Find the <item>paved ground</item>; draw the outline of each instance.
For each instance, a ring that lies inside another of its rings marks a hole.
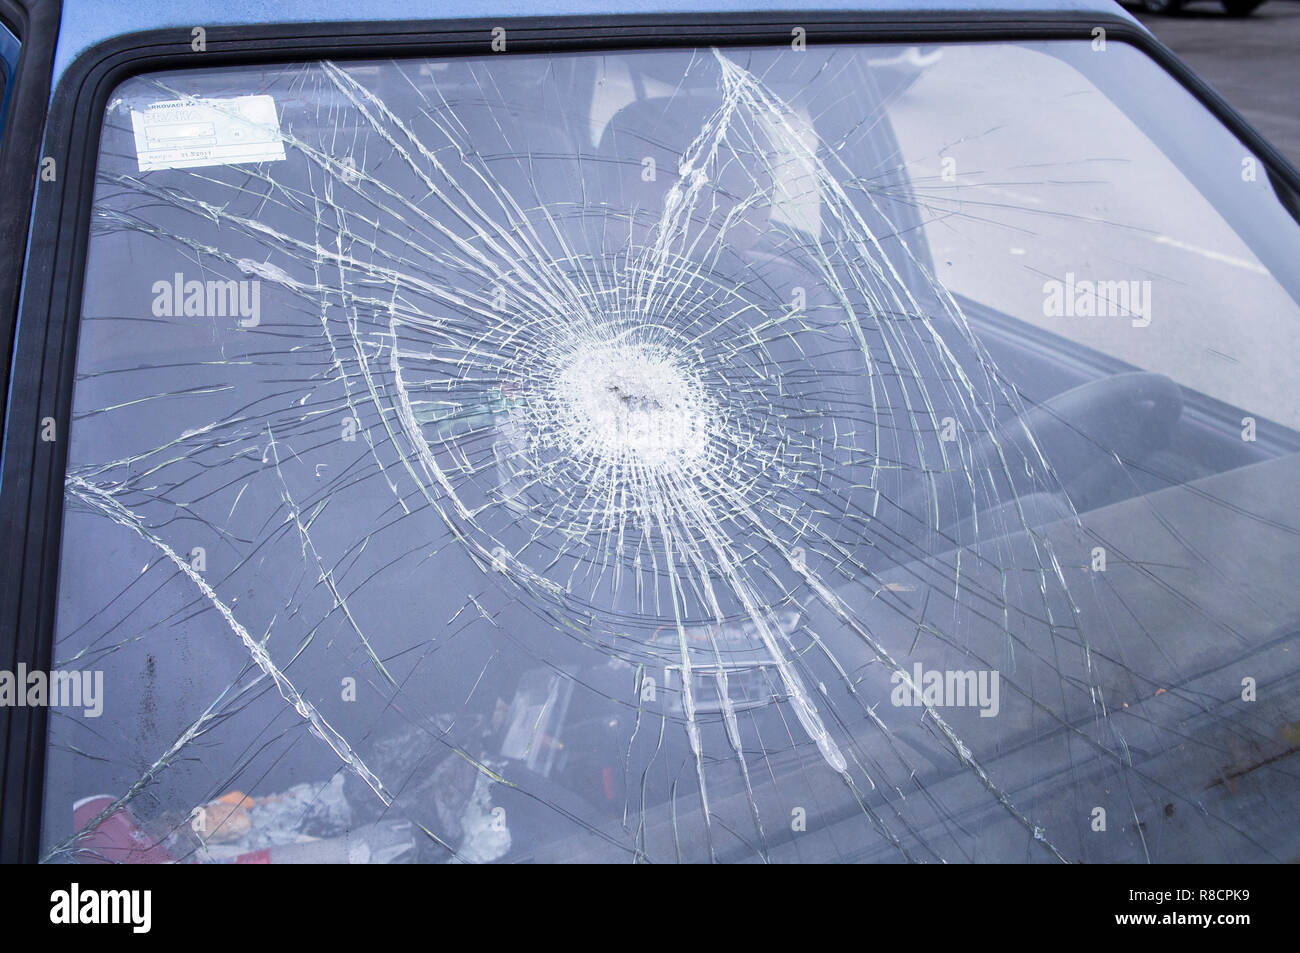
[[[1245,19],[1227,17],[1218,2],[1193,2],[1178,16],[1151,15],[1134,6],[1128,7],[1159,38],[1212,85],[1295,164],[1300,167],[1300,3],[1295,0],[1270,0]]]

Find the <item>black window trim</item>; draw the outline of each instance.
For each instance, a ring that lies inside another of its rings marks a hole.
[[[8,79],[9,106],[0,129],[0,167],[4,176],[4,188],[0,190],[0,305],[0,356],[7,368],[12,358],[13,338],[31,208],[39,169],[39,157],[44,118],[48,104],[52,66],[61,10],[60,0],[0,0],[0,21],[20,43],[18,63]],[[6,392],[0,392],[0,415],[6,404]]]
[[[20,43],[19,58],[10,80],[9,104],[0,138],[0,172],[4,178],[4,188],[0,190],[0,358],[9,369],[14,355],[14,338],[28,241],[30,217],[39,171],[42,138],[61,12],[61,0],[0,0],[0,20]],[[0,711],[0,860],[19,855],[11,849],[11,814],[15,805],[20,809],[29,801],[28,790],[34,778],[39,786],[42,766],[28,761],[33,731],[44,732],[44,719],[37,723],[22,715],[30,709],[4,709]],[[19,661],[28,658],[33,645],[33,637],[23,638],[7,612],[0,611],[0,666],[13,671]],[[26,512],[16,508],[21,498],[6,495],[0,482],[0,534],[7,541],[27,528]],[[5,376],[6,389],[0,393],[0,412],[8,419],[9,374]],[[0,467],[11,458],[0,453]],[[11,576],[6,566],[1,582]]]
[[[506,18],[465,21],[395,21],[206,27],[206,52],[190,52],[191,28],[146,31],[114,38],[83,52],[60,79],[47,118],[49,153],[58,168],[57,180],[38,184],[18,336],[12,365],[0,481],[0,623],[12,672],[18,662],[47,671],[51,662],[61,538],[63,495],[78,326],[101,122],[109,94],[129,76],[163,69],[403,56],[490,55],[493,28],[507,29],[507,52],[492,55],[636,48],[789,44],[795,26],[807,30],[807,43],[1027,41],[1061,39],[1092,41],[1094,27],[1103,27],[1107,41],[1129,43],[1149,56],[1201,102],[1265,164],[1275,188],[1295,216],[1300,172],[1167,48],[1137,24],[1117,13],[1045,12],[1035,14],[982,12],[855,13],[767,12],[753,14],[629,15],[559,18]],[[0,863],[38,861],[48,714],[44,708],[0,708]],[[57,439],[51,443],[40,440],[41,420],[54,417]]]

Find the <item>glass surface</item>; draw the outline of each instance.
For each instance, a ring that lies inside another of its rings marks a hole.
[[[77,362],[56,630],[56,669],[82,673],[88,697],[51,718],[44,825],[46,859],[434,861],[1295,861],[1300,589],[1297,226],[1260,163],[1169,76],[1129,46],[1055,42],[656,51],[282,65],[155,73],[124,82],[104,116]]]

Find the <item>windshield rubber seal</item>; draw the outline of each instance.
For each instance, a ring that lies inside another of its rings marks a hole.
[[[10,366],[32,203],[39,171],[43,121],[49,101],[51,74],[60,17],[60,0],[0,0],[0,23],[19,41],[18,59],[5,89],[6,107],[0,119],[0,169],[4,170],[4,188],[0,190],[0,262],[0,339],[3,343],[2,359],[6,368]],[[0,416],[4,410],[7,395],[0,391]]]

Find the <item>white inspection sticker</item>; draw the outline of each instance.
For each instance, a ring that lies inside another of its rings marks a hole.
[[[223,99],[166,101],[131,110],[139,172],[146,171],[283,160],[285,155],[274,99],[269,94]]]

